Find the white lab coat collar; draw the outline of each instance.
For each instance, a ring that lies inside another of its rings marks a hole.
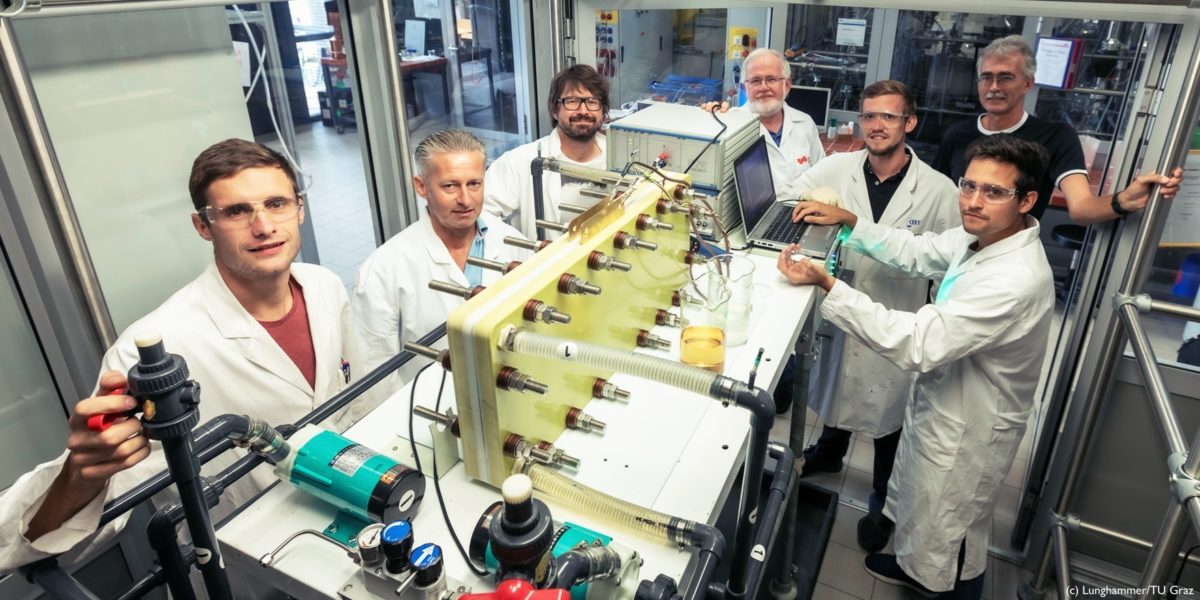
[[[214,262],[208,266],[202,279],[203,295],[211,301],[205,303],[205,308],[218,331],[225,338],[239,341],[242,352],[247,360],[278,376],[291,385],[308,394],[313,394],[314,387],[310,387],[300,370],[265,329],[240,303],[228,287]],[[322,303],[319,294],[311,294],[307,285],[308,277],[302,269],[292,268],[291,274],[302,288],[317,365],[324,365],[328,359],[326,345],[320,342],[332,334],[330,327],[338,325],[336,319],[312,319],[312,313],[333,309]],[[314,383],[316,389],[323,389],[329,374],[327,369],[317,368]]]
[[[426,213],[418,222],[422,242],[432,263],[446,267],[454,278],[453,282],[464,287],[471,287],[464,273],[458,266],[449,252],[444,243],[434,230],[431,221],[432,217]],[[483,236],[484,242],[484,259],[495,260],[500,257],[503,242],[500,230],[496,225],[500,220],[488,212],[481,212],[479,217],[488,229],[488,233]]]
[[[892,225],[902,225],[902,217],[913,208],[912,198],[917,188],[920,175],[920,162],[915,152],[911,147],[906,145],[906,149],[910,155],[910,163],[904,178],[886,207],[878,223]],[[857,208],[856,213],[871,215],[872,211],[869,202],[869,195],[866,191],[867,182],[863,171],[862,166],[868,158],[868,150],[864,149],[856,151],[857,157],[853,163],[859,167],[850,171],[849,178],[865,191],[860,200],[869,204]]]

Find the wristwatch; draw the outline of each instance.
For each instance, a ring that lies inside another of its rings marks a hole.
[[[1126,210],[1120,205],[1119,200],[1119,192],[1115,192],[1112,196],[1111,203],[1111,207],[1114,213],[1121,217],[1124,217],[1131,213],[1131,211]]]

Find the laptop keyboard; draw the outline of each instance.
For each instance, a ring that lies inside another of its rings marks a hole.
[[[777,210],[772,221],[763,234],[763,238],[769,241],[786,244],[798,243],[801,239],[805,223],[801,222],[798,223],[791,220],[792,214],[792,210]]]

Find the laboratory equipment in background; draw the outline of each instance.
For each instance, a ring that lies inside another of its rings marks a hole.
[[[1073,65],[1073,77],[1067,86],[1039,85],[1035,113],[1042,118],[1070,124],[1080,136],[1089,168],[1102,167],[1106,161],[1096,161],[1097,156],[1104,158],[1115,153],[1111,152],[1112,142],[1117,139],[1128,117],[1127,98],[1142,66],[1141,48],[1144,43],[1145,23],[1078,19],[1058,22],[1048,31],[1043,31],[1040,35],[1059,40],[1069,40],[1077,44],[1077,57]]]
[[[734,184],[733,161],[748,149],[759,136],[759,121],[757,116],[747,111],[732,111],[712,115],[696,107],[662,103],[655,103],[636,113],[610,123],[607,136],[607,153],[608,169],[621,172],[629,162],[637,161],[663,170],[690,173],[693,189],[705,196],[728,233],[741,223]],[[694,221],[698,232],[711,240],[721,236],[713,220],[702,217]]]
[[[976,119],[981,112],[976,81],[976,66],[979,54],[985,46],[995,39],[1013,34],[1021,34],[1025,25],[1024,17],[927,11],[900,11],[891,68],[892,78],[905,82],[914,95],[919,121],[917,127],[908,137],[908,142],[923,160],[931,161],[945,129],[963,120]]]
[[[857,111],[860,92],[867,82],[870,37],[876,33],[874,23],[875,9],[870,8],[794,5],[789,7],[784,52],[790,66],[793,86],[830,89],[831,95],[828,106],[841,111]],[[827,120],[811,114],[820,128]]]

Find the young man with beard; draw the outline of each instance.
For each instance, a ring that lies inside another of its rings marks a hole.
[[[789,65],[781,53],[772,49],[760,48],[750,53],[743,62],[743,84],[748,101],[736,110],[747,110],[759,116],[761,134],[768,139],[767,147],[777,202],[799,198],[798,182],[801,175],[825,157],[817,126],[810,116],[787,105],[785,100],[792,86]],[[707,103],[702,108],[710,111],[717,103]],[[721,110],[728,109],[724,103]]]
[[[304,219],[303,198],[289,163],[276,151],[249,141],[229,139],[207,148],[194,161],[188,187],[196,211],[191,220],[199,236],[212,243],[215,260],[206,271],[124,332],[104,356],[94,396],[79,401],[70,419],[65,454],[21,477],[0,500],[0,573],[51,555],[69,552],[72,562],[115,535],[126,523],[128,514],[97,530],[104,503],[167,467],[157,444],[146,441],[138,419],[123,419],[102,433],[87,428],[89,416],[130,410],[136,403],[130,396],[109,394],[126,386],[126,371],[137,362],[135,339],[147,334],[159,334],[167,350],[185,357],[192,378],[201,384],[201,420],[228,413],[253,415],[275,425],[293,422],[345,388],[358,364],[353,322],[345,289],[337,275],[321,266],[293,263],[301,244],[300,225]],[[214,522],[277,480],[265,464],[229,488],[212,514]],[[372,407],[359,401],[323,424],[340,432]],[[245,453],[228,452],[204,466],[205,473],[217,473]]]
[[[1050,162],[1037,187],[1038,199],[1030,214],[1040,220],[1056,187],[1064,193],[1071,221],[1084,225],[1113,220],[1144,208],[1154,184],[1163,185],[1162,195],[1169,200],[1177,192],[1182,176],[1182,169],[1177,169],[1171,178],[1151,173],[1139,176],[1124,189],[1111,195],[1099,196],[1092,194],[1082,148],[1076,131],[1069,124],[1045,121],[1024,111],[1024,98],[1034,85],[1036,58],[1030,46],[1017,34],[993,40],[980,54],[978,65],[978,88],[979,100],[985,111],[978,119],[961,122],[946,130],[932,166],[953,180],[962,176],[967,166],[965,150],[974,141],[989,134],[1006,133],[1040,144],[1048,151]]]
[[[957,204],[957,189],[951,181],[921,161],[905,143],[906,137],[917,125],[915,102],[908,88],[901,81],[885,80],[870,84],[862,91],[859,122],[867,148],[859,151],[831,155],[802,175],[796,185],[802,199],[808,190],[825,187],[837,190],[843,206],[860,220],[906,230],[914,234],[937,233],[961,225]],[[869,512],[858,523],[858,543],[870,553],[883,549],[891,533],[893,523],[882,514],[913,376],[853,338],[837,329],[821,348],[818,366],[810,381],[812,403],[824,427],[818,442],[805,450],[801,477],[818,472],[840,472],[854,431],[873,440],[874,458]],[[888,309],[914,312],[926,303],[930,279],[891,271],[878,262],[863,260],[860,254],[847,254],[845,268],[855,274],[850,284]]]
[[[982,137],[968,148],[966,173],[958,182],[961,228],[921,235],[867,221],[846,210],[812,202],[802,202],[796,216],[812,223],[849,225],[854,229],[845,246],[905,274],[942,280],[935,302],[911,311],[888,309],[864,293],[834,279],[812,260],[790,260],[792,248],[783,250],[777,268],[794,284],[819,286],[826,292],[820,314],[854,339],[904,370],[918,373],[912,395],[906,405],[902,432],[884,512],[895,524],[895,554],[869,554],[864,561],[869,574],[883,581],[908,586],[927,596],[976,600],[981,597],[994,507],[1025,430],[1049,338],[1054,302],[1051,271],[1039,237],[1039,222],[1028,214],[1037,200],[1037,186],[1048,158],[1041,145],[1007,134]]]
[[[563,69],[552,79],[548,107],[555,128],[545,137],[510,150],[497,159],[486,171],[484,210],[501,218],[530,239],[536,238],[533,180],[529,164],[537,157],[555,158],[563,162],[601,170],[607,169],[605,136],[600,131],[609,111],[609,88],[603,78],[590,66],[579,64]],[[595,200],[581,198],[578,190],[587,183],[545,170],[542,175],[544,218],[551,221],[564,220],[559,207],[562,203],[589,207]],[[546,232],[551,238],[556,235],[552,232]]]
[[[529,252],[503,243],[505,236],[523,237],[497,217],[483,212],[486,149],[481,141],[464,130],[444,130],[428,136],[416,147],[415,158],[419,174],[413,177],[414,190],[427,201],[427,214],[376,249],[360,266],[352,301],[364,354],[365,369],[369,370],[399,353],[405,341],[415,341],[445,321],[452,310],[464,302],[463,298],[429,289],[429,281],[438,280],[469,288],[494,282],[501,274],[465,263],[469,256],[505,263],[526,258]],[[385,397],[401,387],[421,367],[414,360],[387,381],[377,386]]]

